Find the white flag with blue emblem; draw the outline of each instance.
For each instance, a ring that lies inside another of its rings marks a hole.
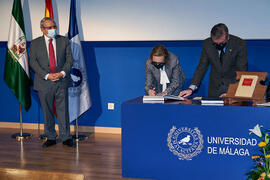
[[[70,40],[72,53],[74,60],[73,65],[70,72],[72,81],[73,81],[73,86],[69,88],[69,112],[70,122],[71,122],[77,118],[91,107],[92,104],[91,101],[89,90],[88,80],[87,76],[86,67],[83,54],[80,40],[78,30],[76,16],[76,0],[71,0],[70,13],[69,29],[68,36]]]

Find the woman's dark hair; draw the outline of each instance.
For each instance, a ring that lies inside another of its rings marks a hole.
[[[164,56],[164,60],[166,64],[167,63],[169,59],[169,55],[168,51],[164,45],[158,44],[160,45],[156,45],[152,50],[149,58],[150,58],[152,63],[153,59],[153,56]]]

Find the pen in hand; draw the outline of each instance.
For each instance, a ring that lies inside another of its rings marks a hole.
[[[151,89],[150,88],[148,92],[149,96],[156,96],[155,88]]]

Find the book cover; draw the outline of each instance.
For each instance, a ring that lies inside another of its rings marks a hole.
[[[254,92],[255,88],[258,78],[258,76],[254,75],[242,75],[239,82],[235,95],[235,96],[242,97],[252,97],[252,96]]]

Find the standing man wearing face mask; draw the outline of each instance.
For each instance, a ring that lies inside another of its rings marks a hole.
[[[29,57],[29,62],[30,66],[35,73],[34,84],[34,88],[38,93],[43,112],[44,122],[44,130],[48,140],[41,147],[46,148],[56,144],[56,138],[57,134],[55,130],[54,107],[54,101],[55,103],[59,130],[59,134],[64,144],[70,147],[74,146],[70,132],[68,105],[68,87],[72,86],[72,82],[70,76],[70,71],[73,61],[70,45],[68,38],[56,34],[57,25],[53,19],[45,17],[40,21],[40,26],[43,36],[37,38],[31,41]]]
[[[211,66],[211,70],[209,80],[208,97],[225,97],[230,83],[235,83],[236,71],[247,71],[248,67],[248,59],[247,54],[246,45],[245,41],[235,36],[229,34],[227,26],[221,23],[214,26],[211,31],[211,37],[204,40],[203,45],[200,61],[195,72],[190,85],[188,89],[180,92],[179,96],[184,97],[190,96],[193,92],[197,90],[210,64]]]
[[[177,56],[167,50],[165,46],[161,45],[158,45],[153,48],[149,58],[147,60],[145,64],[145,93],[151,96],[160,95],[158,96],[167,95],[178,95],[185,81],[185,75],[180,66],[179,63]]]

